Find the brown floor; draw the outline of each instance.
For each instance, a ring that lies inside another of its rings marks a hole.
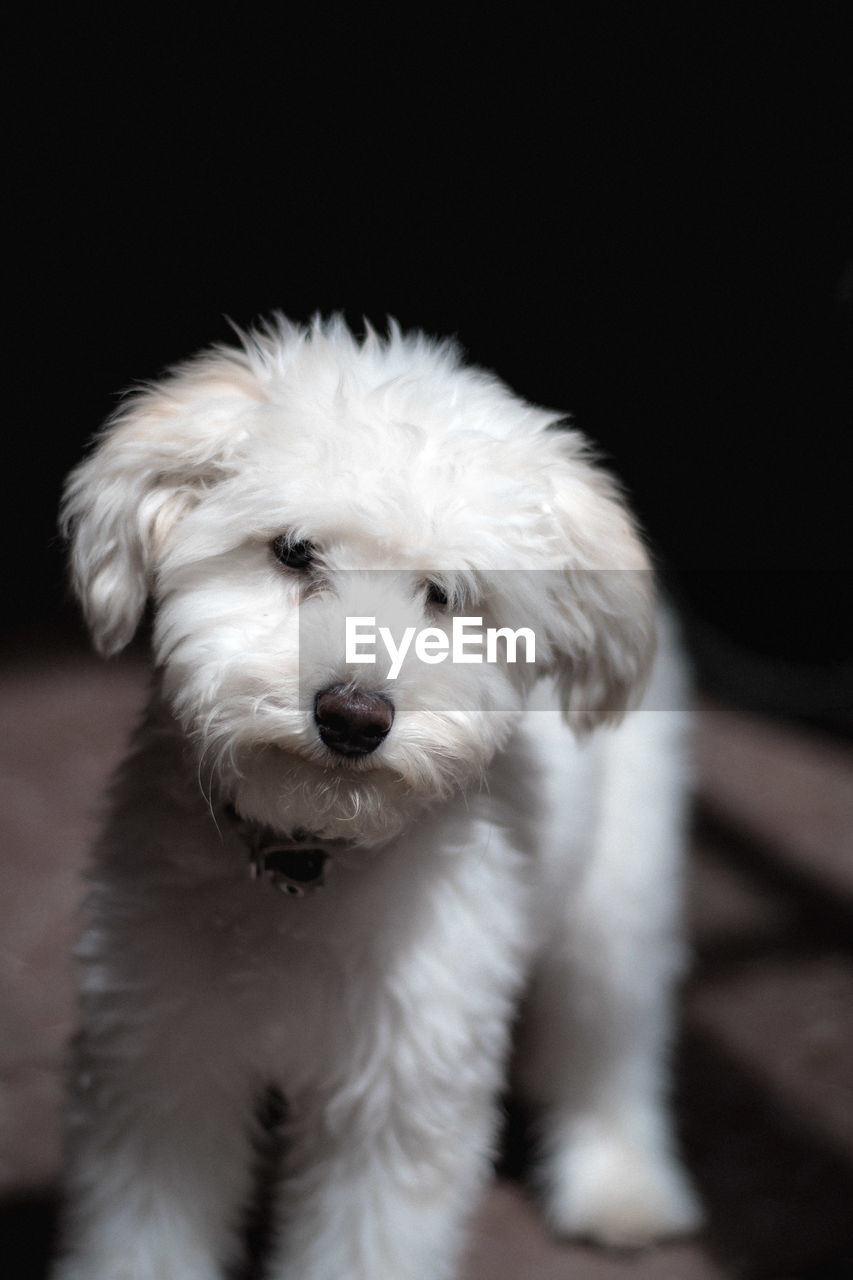
[[[477,1217],[462,1280],[836,1280],[853,1275],[853,755],[850,742],[712,705],[703,705],[696,734],[697,810],[690,868],[690,915],[696,962],[684,994],[683,1032],[678,1057],[677,1100],[687,1160],[707,1204],[709,1223],[703,1238],[627,1257],[554,1241],[546,1234],[509,1161]],[[145,668],[133,657],[102,665],[73,647],[59,654],[19,654],[0,671],[0,785],[2,789],[0,877],[0,1271],[24,1280],[43,1276],[55,1215],[61,1060],[73,1013],[71,951],[80,871],[93,830],[96,802],[144,694]]]

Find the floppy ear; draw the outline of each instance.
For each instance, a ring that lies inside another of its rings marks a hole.
[[[97,648],[103,655],[114,655],[130,641],[139,623],[155,577],[158,561],[180,516],[197,502],[201,493],[229,472],[229,459],[246,433],[240,419],[264,397],[241,352],[224,349],[207,353],[169,373],[162,381],[131,396],[97,436],[90,454],[67,478],[61,511],[61,529],[70,540],[71,581]]]
[[[561,570],[549,576],[549,617],[547,628],[551,651],[551,670],[556,674],[565,719],[577,732],[586,732],[599,724],[617,722],[642,694],[650,669],[656,642],[654,577],[648,554],[615,482],[591,459],[584,439],[575,432],[563,428],[546,432],[559,456],[549,471],[551,490],[549,512],[555,527]]]

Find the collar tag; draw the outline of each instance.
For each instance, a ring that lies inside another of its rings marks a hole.
[[[321,849],[314,847],[298,847],[283,841],[259,841],[251,846],[250,874],[253,879],[267,878],[274,887],[288,896],[300,898],[324,886],[325,881],[325,867],[329,855]]]
[[[266,879],[274,887],[287,896],[301,898],[324,886],[326,866],[330,859],[330,854],[312,842],[318,838],[301,828],[295,830],[290,837],[278,836],[268,829],[240,819],[231,803],[224,807],[225,814],[235,825],[248,849],[250,861],[250,875],[253,880]]]

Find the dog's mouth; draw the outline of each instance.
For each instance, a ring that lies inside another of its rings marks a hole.
[[[324,787],[328,781],[347,786],[374,779],[379,775],[398,776],[399,771],[391,767],[385,757],[378,755],[350,754],[330,750],[318,737],[308,741],[288,742],[268,742],[261,750],[277,770],[288,770],[294,767],[307,768],[315,784]]]

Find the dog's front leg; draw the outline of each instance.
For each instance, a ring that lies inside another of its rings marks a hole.
[[[238,1207],[248,1193],[250,1094],[245,1080],[229,1079],[220,1058],[213,1073],[203,1052],[188,1060],[177,1050],[175,1035],[158,1046],[151,1041],[145,1048],[125,1032],[121,1037],[85,1035],[80,1040],[67,1120],[68,1164],[66,1172],[63,1250],[52,1280],[220,1280],[237,1249]]]
[[[489,1173],[496,1113],[490,1089],[457,1090],[449,1080],[439,1107],[431,1107],[428,1084],[424,1095],[415,1081],[380,1100],[371,1097],[352,1107],[341,1127],[331,1134],[326,1109],[318,1109],[296,1137],[296,1168],[283,1186],[280,1248],[270,1275],[275,1280],[447,1280],[454,1272],[465,1222]]]
[[[495,832],[477,849],[478,857],[412,860],[401,867],[411,897],[405,914],[393,916],[384,936],[358,968],[350,962],[351,987],[341,1005],[324,1005],[327,1042],[320,1066],[290,1100],[292,1130],[281,1198],[281,1227],[272,1280],[450,1280],[467,1220],[490,1173],[497,1118],[496,1098],[503,1082],[511,1016],[522,975],[525,897],[514,861]],[[427,883],[416,897],[419,873]]]

